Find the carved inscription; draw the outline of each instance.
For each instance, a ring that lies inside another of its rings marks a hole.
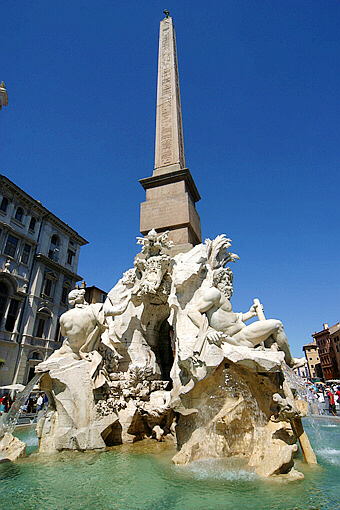
[[[158,116],[157,120],[158,128],[158,155],[157,162],[159,166],[165,166],[180,161],[182,167],[185,167],[184,156],[184,150],[180,98],[177,63],[176,46],[171,18],[161,21],[160,46],[159,71],[158,102]]]
[[[170,23],[168,22],[163,23],[161,49],[162,47],[161,72],[161,91],[162,103],[160,115],[161,115],[160,133],[161,155],[161,165],[171,164],[172,160],[173,137],[171,119],[172,102],[171,91],[171,36]]]
[[[180,96],[179,79],[178,68],[177,53],[176,42],[174,38],[174,43],[175,75],[176,96],[177,104],[177,112],[178,132],[179,154],[179,160],[183,169],[185,166],[184,142],[182,121]]]

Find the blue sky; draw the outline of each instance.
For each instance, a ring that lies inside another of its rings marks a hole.
[[[137,180],[153,175],[158,31],[164,8],[169,8],[176,27],[186,160],[202,198],[196,205],[201,218],[203,239],[225,232],[233,241],[232,249],[242,259],[234,264],[234,310],[246,311],[255,297],[261,298],[267,318],[279,318],[283,321],[294,355],[302,355],[301,347],[325,321],[332,325],[340,321],[339,292],[339,268],[340,56],[340,5],[338,1],[290,0],[173,1],[141,1],[34,0],[6,2],[2,7],[0,80],[4,80],[9,93],[9,105],[1,110],[1,172],[69,224],[90,242],[82,249],[78,271],[88,283],[108,291],[131,265],[138,249],[134,238],[139,235],[139,206],[146,194]]]

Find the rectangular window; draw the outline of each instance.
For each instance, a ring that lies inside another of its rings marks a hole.
[[[67,253],[67,263],[71,265],[73,264],[73,259],[75,255],[75,254],[72,250],[68,250]]]
[[[48,278],[45,280],[44,293],[45,295],[51,297],[52,289],[52,280]]]
[[[18,238],[15,237],[9,234],[7,240],[4,252],[5,254],[11,256],[9,257],[14,257],[16,250],[18,242]]]
[[[7,296],[2,294],[0,294],[0,325],[1,325],[5,310],[6,305],[7,303]]]
[[[65,303],[67,303],[68,291],[69,289],[67,287],[63,287],[62,290],[61,303],[67,304]]]
[[[36,223],[36,219],[35,217],[31,217],[30,223],[29,226],[29,231],[30,229],[33,233],[34,232]]]
[[[39,318],[38,323],[36,335],[37,337],[42,338],[44,337],[44,333],[45,329],[46,320],[42,318]]]
[[[31,246],[25,243],[24,246],[22,255],[21,260],[21,261],[23,264],[27,264],[28,263],[31,247]]]
[[[60,330],[60,321],[58,317],[56,328],[55,335],[55,339],[54,337],[55,342],[61,342],[62,340],[62,338]]]
[[[6,331],[13,332],[17,316],[19,305],[19,301],[14,299],[11,299],[11,300],[7,316],[5,327]]]

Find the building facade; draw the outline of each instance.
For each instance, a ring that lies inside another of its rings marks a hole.
[[[296,374],[303,379],[304,382],[306,382],[310,380],[310,376],[308,367],[308,363],[306,359],[304,365],[293,369]]]
[[[107,297],[107,292],[104,291],[95,286],[86,287],[86,282],[82,282],[81,288],[85,288],[85,301],[90,304],[99,303],[104,303]]]
[[[74,230],[4,176],[0,176],[0,357],[6,361],[0,371],[0,386],[14,382],[25,384],[33,377],[35,365],[46,358],[55,350],[60,348],[62,340],[59,329],[59,316],[68,309],[67,297],[69,292],[81,278],[77,273],[80,248],[88,242]]]
[[[338,369],[338,372],[340,372],[340,322],[329,328],[330,334],[330,338],[331,344],[333,348],[333,352],[334,352],[337,365]]]
[[[323,330],[319,332],[315,332],[312,336],[317,344],[322,368],[325,380],[339,379],[340,377],[339,349],[340,325],[339,323],[331,327],[330,328],[326,322],[323,326]]]
[[[321,363],[319,355],[318,345],[314,341],[303,346],[303,350],[305,354],[307,366],[308,374],[308,379],[312,381],[317,380],[323,380],[323,375]]]

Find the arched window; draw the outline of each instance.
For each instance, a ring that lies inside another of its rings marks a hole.
[[[33,231],[35,230],[36,222],[36,218],[32,216],[30,222],[29,226],[29,230]]]
[[[3,197],[2,201],[1,202],[0,209],[4,212],[8,211],[7,210],[7,206],[8,208],[9,201],[7,197]]]
[[[55,234],[54,234],[51,239],[49,253],[49,257],[51,260],[58,261],[58,255],[60,242],[59,237]]]
[[[18,207],[16,211],[15,218],[18,221],[22,222],[23,216],[23,209],[20,207]]]
[[[1,324],[6,308],[8,296],[9,294],[9,290],[6,284],[2,282],[0,282],[0,324]]]
[[[51,239],[51,246],[54,245],[52,246],[56,246],[58,247],[60,243],[59,238],[56,234],[54,234]]]

